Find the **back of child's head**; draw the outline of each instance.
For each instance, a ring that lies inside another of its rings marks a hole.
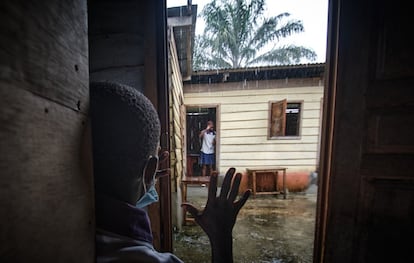
[[[142,171],[145,164],[149,157],[157,154],[158,143],[160,136],[160,124],[157,113],[152,103],[139,91],[131,87],[121,84],[106,82],[93,82],[90,86],[90,105],[92,136],[95,185],[96,192],[99,194],[106,194],[117,198],[122,199],[123,192],[127,192],[129,187],[139,185],[142,179]]]

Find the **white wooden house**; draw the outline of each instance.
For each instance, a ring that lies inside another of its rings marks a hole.
[[[215,109],[215,118],[217,133],[217,144],[216,149],[217,169],[220,174],[224,174],[228,168],[234,167],[240,172],[245,173],[247,169],[281,166],[287,168],[287,182],[290,189],[303,188],[309,174],[317,169],[319,152],[321,113],[323,93],[323,82],[324,64],[309,64],[303,65],[203,71],[193,73],[191,80],[184,82],[184,103],[188,111],[198,111],[202,113],[204,109]],[[186,136],[190,136],[191,128],[187,127]],[[306,177],[298,179],[298,175]],[[295,181],[300,180],[299,186]]]
[[[323,89],[324,64],[315,64],[201,71],[192,72],[191,63],[196,18],[195,14],[196,6],[186,6],[168,9],[169,97],[169,132],[171,183],[173,209],[172,210],[174,224],[179,226],[183,219],[180,210],[182,198],[182,178],[201,175],[199,162],[200,140],[198,135],[208,119],[214,120],[217,132],[216,161],[215,169],[223,176],[229,167],[235,167],[243,176],[241,191],[251,187],[251,180],[246,170],[258,168],[287,167],[286,181],[289,191],[302,191],[308,186],[310,173],[317,170],[319,150]]]

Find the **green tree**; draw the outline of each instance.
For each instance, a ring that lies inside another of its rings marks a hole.
[[[282,13],[276,16],[268,18],[264,18],[265,4],[265,0],[213,0],[206,5],[201,12],[201,17],[205,20],[206,24],[203,34],[196,37],[195,41],[194,64],[194,69],[198,70],[201,69],[238,68],[259,65],[266,63],[266,65],[277,65],[296,64],[303,60],[316,61],[316,53],[312,50],[302,46],[288,45],[278,46],[278,41],[293,34],[303,32],[304,27],[301,21],[288,18],[290,13]],[[264,49],[270,44],[271,48]]]

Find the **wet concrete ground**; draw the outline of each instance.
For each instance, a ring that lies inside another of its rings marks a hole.
[[[312,262],[316,204],[316,185],[311,185],[306,192],[288,194],[286,201],[282,196],[264,195],[251,196],[240,212],[233,233],[233,246],[234,262],[247,263],[293,263]],[[211,262],[211,252],[208,238],[198,225],[187,225],[173,235],[174,253],[187,263],[196,263]],[[205,203],[207,196],[207,187],[188,186],[188,200],[201,208]]]

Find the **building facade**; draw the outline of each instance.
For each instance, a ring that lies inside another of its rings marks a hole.
[[[278,166],[287,167],[287,183],[290,190],[302,190],[306,185],[309,173],[316,171],[319,158],[320,135],[323,89],[323,80],[324,64],[290,66],[195,72],[190,80],[184,82],[184,103],[189,113],[199,109],[200,116],[208,109],[215,109],[215,118],[217,133],[216,156],[217,164],[216,169],[222,175],[231,167],[235,167],[239,172],[246,173],[247,169],[268,168]],[[186,127],[186,137],[196,134],[194,140],[198,140],[197,130],[205,126],[199,127]],[[189,147],[187,138],[187,152],[191,151]],[[192,168],[187,166],[187,171]]]

